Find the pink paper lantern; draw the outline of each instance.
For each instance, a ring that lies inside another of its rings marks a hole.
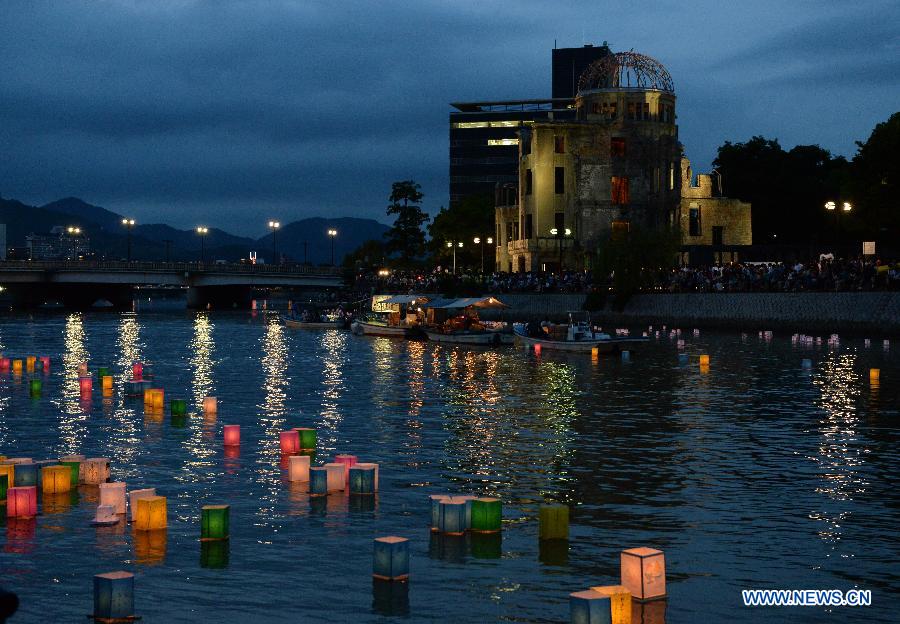
[[[132,366],[132,372],[133,380],[141,380],[143,376],[143,364],[140,362],[135,362]]]
[[[39,358],[42,364],[43,371],[44,373],[48,373],[50,368],[50,357],[48,356],[42,356]]]
[[[83,362],[78,365],[78,370],[79,376],[86,376],[88,373],[88,366],[86,362]]]
[[[92,391],[92,377],[88,376],[79,377],[79,385],[81,396],[90,395]]]
[[[240,425],[224,425],[223,431],[224,443],[225,446],[240,446]]]
[[[37,488],[34,485],[25,487],[12,487],[7,490],[7,517],[31,518],[37,515]]]
[[[0,358],[0,371],[4,372],[8,372],[10,370],[11,362],[10,358],[3,357],[5,358]]]
[[[345,465],[344,466],[345,485],[349,483],[349,468],[357,464],[358,459],[356,455],[343,454],[335,455],[334,463]]]
[[[280,431],[280,441],[281,453],[288,454],[298,453],[300,450],[300,443],[299,434],[296,430]]]

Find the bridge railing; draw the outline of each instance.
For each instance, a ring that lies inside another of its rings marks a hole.
[[[0,273],[7,271],[87,271],[148,272],[169,273],[176,272],[234,274],[299,275],[330,277],[341,276],[342,270],[338,267],[317,267],[302,265],[273,265],[236,263],[188,262],[124,261],[92,261],[5,260],[0,262]]]

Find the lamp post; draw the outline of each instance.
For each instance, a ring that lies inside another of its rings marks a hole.
[[[550,233],[557,238],[559,247],[559,272],[562,273],[563,269],[563,248],[562,246],[563,238],[572,235],[571,229],[567,228],[562,229],[553,227],[555,228],[551,228]]]
[[[850,213],[853,207],[851,203],[847,201],[841,202],[840,209],[839,209],[836,201],[828,201],[824,204],[827,211],[831,211],[835,213],[836,233],[839,240],[841,236],[841,213]]]
[[[67,254],[71,257],[68,259],[78,260],[76,245],[74,239],[82,234],[79,226],[68,226],[66,230],[69,236],[69,240],[67,242]]]
[[[129,263],[131,260],[131,231],[135,225],[135,220],[132,218],[122,218],[122,225],[126,228],[127,238],[127,259]]]
[[[445,244],[448,248],[452,248],[453,252],[453,274],[456,275],[456,252],[457,248],[463,248],[463,242],[459,241],[449,241]]]
[[[480,244],[481,248],[481,273],[484,274],[484,243],[493,244],[493,238],[488,236],[485,240],[480,237],[475,237],[472,241],[476,244]]]
[[[272,243],[273,255],[272,260],[273,264],[277,264],[276,241],[276,233],[280,226],[280,222],[276,221],[269,221],[268,224],[269,227],[272,231]]]
[[[204,226],[198,226],[196,229],[197,234],[200,236],[201,246],[201,263],[205,262],[205,247],[204,242],[205,236],[208,232],[208,228]]]
[[[327,234],[331,240],[331,266],[335,266],[334,249],[334,244],[335,238],[338,233],[336,229],[328,229]]]

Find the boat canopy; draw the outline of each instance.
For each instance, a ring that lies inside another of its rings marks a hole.
[[[494,297],[482,297],[480,298],[440,299],[429,302],[422,306],[429,308],[452,309],[462,309],[471,307],[480,308],[505,308],[510,307]]]
[[[395,295],[377,302],[380,304],[391,305],[399,304],[400,305],[406,305],[413,304],[417,302],[423,303],[427,302],[429,298],[422,295]]]

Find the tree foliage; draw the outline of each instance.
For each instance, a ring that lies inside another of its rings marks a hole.
[[[857,142],[858,152],[852,161],[850,183],[859,218],[867,225],[865,234],[869,234],[874,238],[896,241],[900,235],[900,156],[900,112],[896,112],[886,121],[876,125],[866,142]]]
[[[429,217],[423,211],[420,205],[423,195],[420,190],[420,185],[411,180],[393,183],[387,210],[387,215],[396,215],[396,219],[392,228],[385,234],[386,242],[386,248],[389,254],[397,254],[401,266],[409,266],[418,258],[422,257],[425,252],[425,233],[421,227],[429,221]]]
[[[457,247],[457,264],[463,266],[480,266],[482,248],[474,243],[476,236],[484,242],[485,264],[486,270],[494,267],[494,246],[487,244],[486,238],[494,236],[495,221],[493,195],[474,195],[465,198],[450,208],[442,208],[429,227],[430,240],[429,247],[436,264],[447,263],[453,251],[447,248],[447,242],[464,242],[464,246],[461,250]]]
[[[387,260],[387,252],[385,242],[378,240],[368,240],[363,243],[353,251],[345,255],[344,260],[344,266],[349,268],[360,269],[372,269],[377,270],[385,267]]]
[[[597,283],[606,283],[612,277],[611,285],[613,289],[614,305],[621,310],[630,298],[643,287],[650,286],[657,272],[671,269],[675,263],[681,242],[679,229],[666,227],[653,229],[637,229],[623,236],[612,236],[600,246],[595,273]]]

